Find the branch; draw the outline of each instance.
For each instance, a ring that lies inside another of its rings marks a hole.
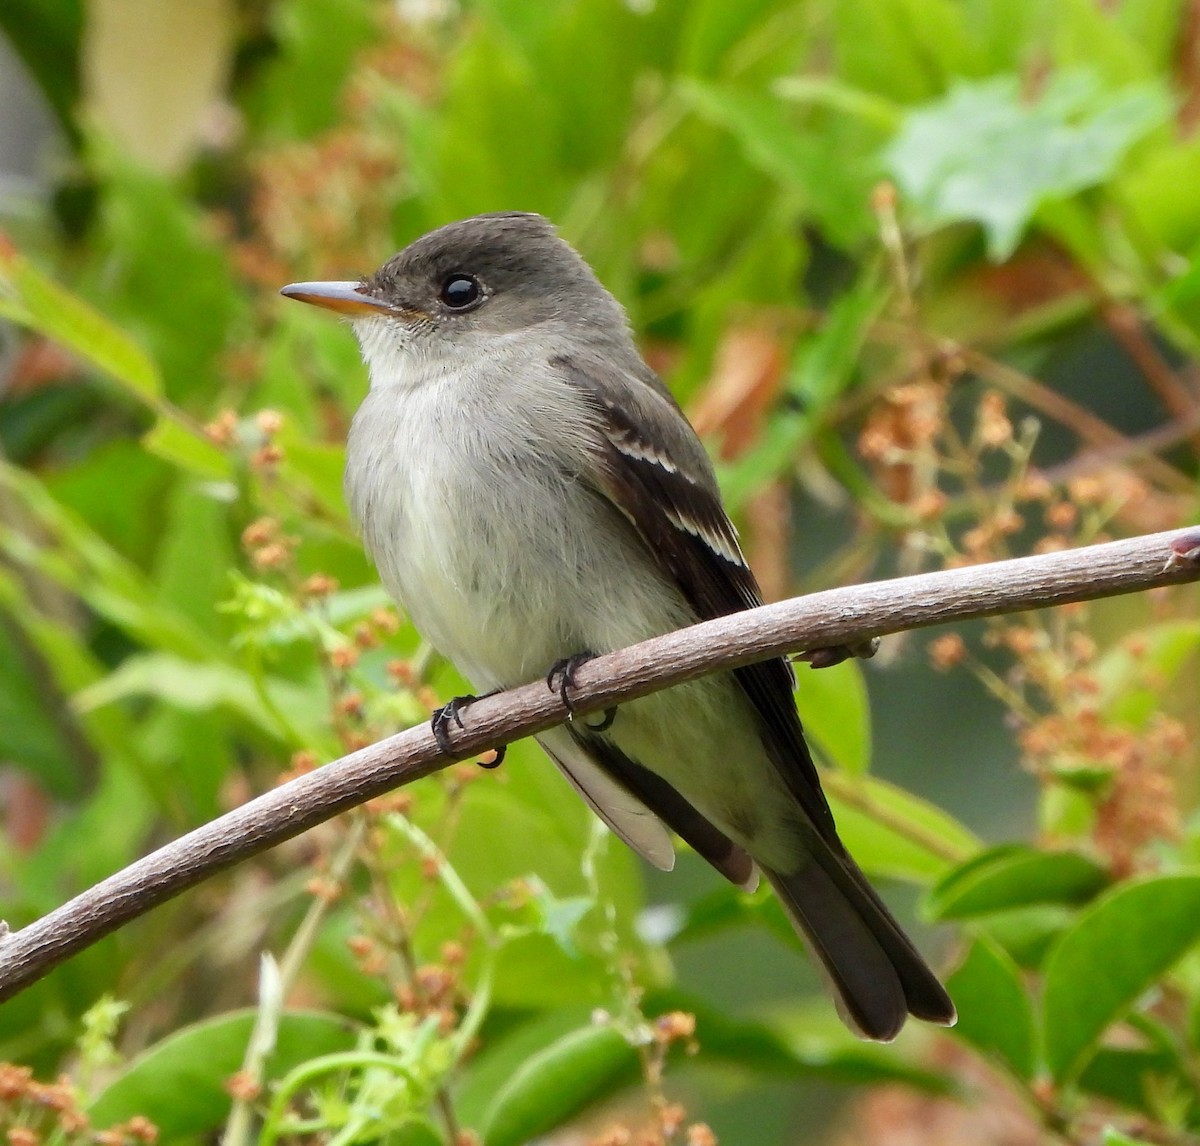
[[[589,661],[578,670],[572,700],[576,715],[587,715],[699,676],[798,651],[853,644],[888,633],[1128,593],[1200,579],[1200,527],[1196,527],[1071,550],[830,590],[705,622]],[[205,879],[376,796],[482,752],[560,724],[569,717],[556,693],[539,682],[476,701],[466,711],[466,729],[450,729],[453,756],[441,754],[427,725],[416,727],[350,754],[267,793],[146,856],[18,932],[0,932],[0,1001],[10,997],[63,961],[129,921]]]

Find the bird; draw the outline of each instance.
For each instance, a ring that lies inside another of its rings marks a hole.
[[[760,605],[763,598],[722,502],[711,460],[676,400],[638,352],[626,312],[573,247],[539,214],[503,211],[454,221],[419,237],[371,275],[355,281],[292,283],[281,294],[347,317],[369,373],[369,389],[352,420],[346,447],[345,490],[348,506],[383,583],[422,635],[484,695],[544,677],[569,702],[573,671],[585,660],[688,625]],[[749,890],[765,878],[821,969],[843,1022],[862,1039],[891,1041],[910,1017],[950,1026],[957,1016],[946,990],[842,844],[801,727],[788,660],[776,658],[702,678],[622,704],[599,720],[574,719],[537,735],[537,742],[596,814],[632,849],[661,870],[673,867],[677,835],[733,884]],[[453,701],[433,717],[440,741],[474,695]]]

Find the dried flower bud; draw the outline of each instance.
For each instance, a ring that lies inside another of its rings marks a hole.
[[[329,654],[329,661],[334,668],[344,671],[354,667],[358,662],[360,655],[359,649],[353,645],[341,645],[332,649]]]
[[[258,412],[255,417],[255,421],[258,428],[265,437],[270,438],[280,430],[284,423],[284,417],[280,412],[269,409],[265,409]]]
[[[301,595],[308,598],[324,598],[337,591],[339,584],[335,578],[322,573],[315,573],[308,577],[302,584],[300,588]]]
[[[224,1089],[238,1102],[252,1102],[261,1094],[261,1084],[252,1076],[246,1072],[240,1071],[225,1080]]]
[[[238,422],[237,415],[231,410],[227,409],[222,411],[216,418],[204,427],[204,432],[210,441],[219,447],[226,448],[235,440]]]
[[[967,650],[962,637],[956,633],[947,633],[933,640],[929,646],[929,653],[932,664],[939,671],[946,671],[959,664],[966,658]]]

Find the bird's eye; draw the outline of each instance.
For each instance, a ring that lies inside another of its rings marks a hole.
[[[476,278],[465,274],[457,273],[451,275],[444,281],[440,293],[440,299],[448,308],[462,310],[474,305],[482,296],[482,287]]]

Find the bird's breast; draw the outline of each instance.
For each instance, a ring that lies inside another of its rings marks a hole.
[[[356,415],[348,445],[346,496],[385,585],[407,611],[417,629],[460,668],[478,690],[511,685],[539,677],[553,662],[580,651],[608,651],[687,622],[689,613],[678,593],[665,582],[624,518],[555,449],[555,432],[499,411],[464,411],[461,396],[430,386],[415,392],[372,390]],[[571,432],[561,419],[557,433]]]

